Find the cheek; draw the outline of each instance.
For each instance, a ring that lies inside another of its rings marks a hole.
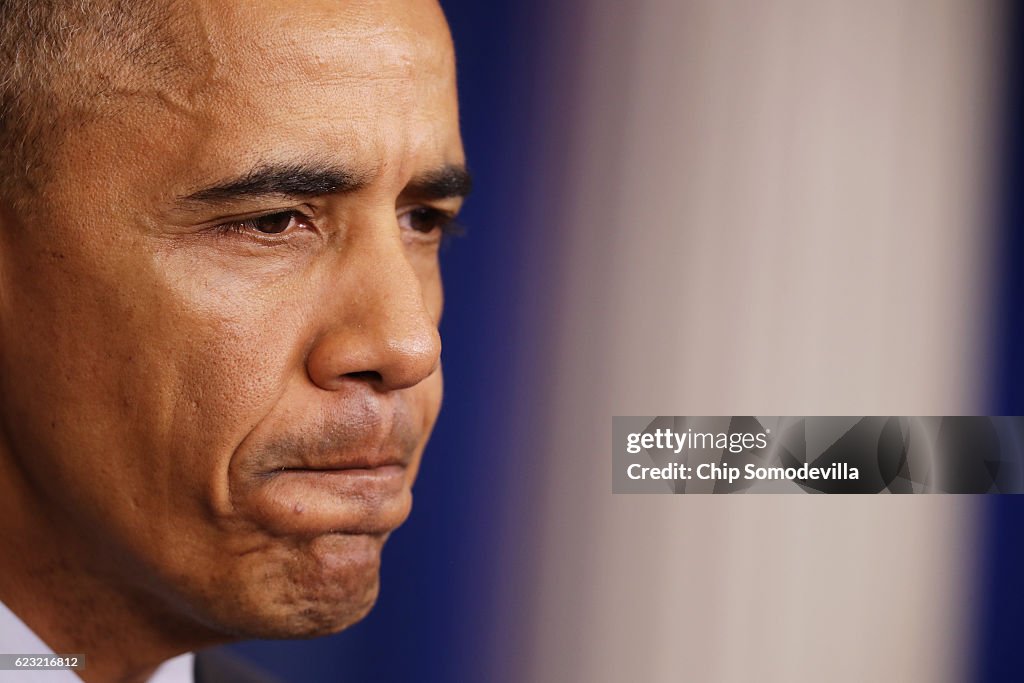
[[[22,458],[43,491],[60,492],[56,505],[100,528],[115,529],[132,543],[145,543],[144,537],[196,533],[224,495],[224,478],[233,448],[275,403],[301,354],[302,311],[253,296],[212,272],[199,273],[193,263],[156,262],[145,249],[133,251],[139,258],[102,259],[68,248],[57,257],[34,261],[29,257],[4,271],[6,296],[3,329],[3,413],[17,458]]]
[[[302,301],[315,299],[294,286],[252,287],[249,281],[213,269],[202,278],[170,277],[158,286],[159,294],[174,301],[161,324],[168,332],[164,342],[154,347],[155,355],[164,358],[169,373],[160,381],[175,388],[174,405],[162,405],[164,450],[179,447],[183,440],[196,444],[194,452],[200,457],[215,459],[202,464],[222,476],[226,471],[230,454],[244,438],[274,408],[292,380],[301,376],[309,331],[310,310]],[[168,266],[167,271],[176,274],[181,270]]]

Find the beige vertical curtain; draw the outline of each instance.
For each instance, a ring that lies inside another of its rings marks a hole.
[[[574,104],[560,127],[558,231],[557,348],[552,351],[542,450],[541,505],[516,563],[533,579],[513,597],[526,617],[517,676],[530,681],[950,681],[962,678],[970,645],[977,500],[963,497],[613,496],[610,492],[611,415],[912,415],[982,413],[990,278],[989,206],[998,72],[998,4],[965,0],[643,0],[587,0],[566,33],[581,36],[571,87]]]

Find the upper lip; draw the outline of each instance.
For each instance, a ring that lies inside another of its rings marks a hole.
[[[267,474],[289,471],[325,472],[351,470],[371,470],[391,466],[407,467],[413,460],[421,444],[421,433],[414,415],[407,409],[400,406],[389,412],[373,405],[361,407],[356,401],[345,414],[340,414],[322,423],[297,424],[245,450],[242,467],[252,473]]]

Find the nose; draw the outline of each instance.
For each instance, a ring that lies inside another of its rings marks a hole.
[[[347,247],[330,295],[325,309],[332,313],[307,358],[307,372],[312,382],[323,390],[337,391],[353,380],[369,383],[382,392],[414,386],[428,377],[438,368],[441,349],[436,317],[425,298],[424,284],[408,259],[401,238],[382,231],[375,231],[378,236],[351,243]]]

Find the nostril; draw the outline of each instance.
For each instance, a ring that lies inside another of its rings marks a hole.
[[[350,372],[345,375],[345,377],[358,380],[374,383],[383,383],[383,377],[378,371],[366,371]]]

